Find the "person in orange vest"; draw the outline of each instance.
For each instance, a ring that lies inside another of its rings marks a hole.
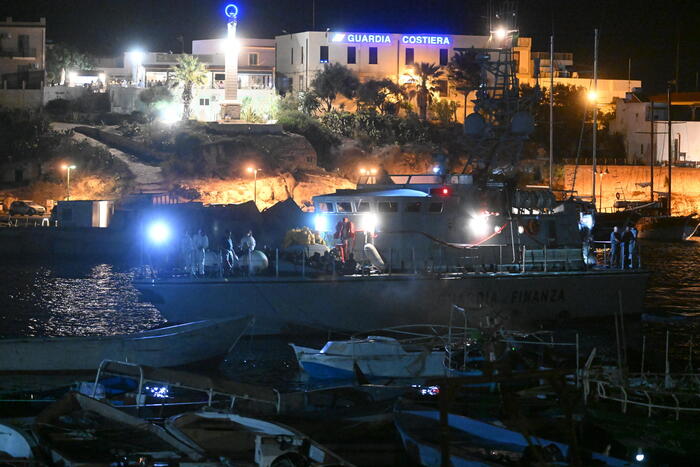
[[[340,240],[340,253],[341,261],[344,263],[351,250],[351,240],[354,240],[355,234],[354,226],[347,216],[337,223],[334,238]]]

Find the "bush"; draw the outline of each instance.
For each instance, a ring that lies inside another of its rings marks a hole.
[[[282,125],[285,130],[294,133],[299,134],[305,137],[313,147],[317,154],[319,166],[330,168],[331,160],[331,152],[333,147],[339,145],[340,141],[328,128],[323,125],[316,119],[306,114],[299,111],[286,111],[280,112],[278,123]]]
[[[57,118],[64,117],[68,114],[71,108],[71,102],[68,100],[59,98],[50,101],[46,104],[44,108],[53,118]]]

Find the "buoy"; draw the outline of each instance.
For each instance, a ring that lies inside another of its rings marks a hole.
[[[246,268],[248,267],[249,259],[250,257],[251,268],[253,272],[259,272],[264,270],[268,268],[269,262],[267,256],[263,252],[259,250],[255,250],[249,254],[245,253],[240,256],[240,262],[241,266]]]

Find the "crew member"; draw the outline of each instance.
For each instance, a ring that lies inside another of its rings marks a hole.
[[[204,276],[205,272],[205,268],[206,252],[209,246],[209,241],[208,236],[204,233],[203,229],[199,228],[198,232],[194,237],[193,241],[194,251],[194,259],[196,271],[198,275]]]
[[[618,226],[615,226],[610,236],[610,267],[615,268],[619,267],[620,259],[620,244],[622,239],[619,230]]]
[[[232,235],[230,229],[224,238],[223,244],[223,248],[225,253],[225,260],[228,267],[228,271],[230,272],[233,270],[234,266],[238,260],[238,258],[234,250]]]
[[[194,249],[192,236],[190,234],[189,230],[185,229],[182,236],[180,240],[180,252],[184,271],[188,272],[194,275],[193,250]]]
[[[342,262],[345,262],[351,250],[351,242],[355,236],[354,225],[346,215],[336,226],[334,237],[339,240],[340,257]]]
[[[634,225],[630,226],[631,239],[629,249],[629,259],[631,268],[635,268],[639,267],[638,241],[638,231]]]
[[[628,225],[625,229],[621,236],[622,243],[621,254],[621,265],[622,269],[626,269],[630,267],[631,253],[632,244],[634,241],[634,237],[631,231],[631,227]]]
[[[248,230],[248,232],[241,239],[239,247],[242,249],[242,253],[245,253],[254,251],[256,246],[256,241],[252,234],[252,230]]]

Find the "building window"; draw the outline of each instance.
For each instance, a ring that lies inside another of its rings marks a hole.
[[[300,49],[300,63],[303,64],[304,62],[304,49],[303,45]]]
[[[356,211],[359,212],[370,212],[370,205],[368,201],[358,201],[356,207]]]
[[[356,64],[356,47],[352,46],[348,46],[347,51],[347,64]]]
[[[437,82],[439,94],[440,97],[447,97],[448,95],[448,81],[446,80],[438,80]]]
[[[224,81],[225,79],[225,73],[215,73],[214,76],[214,80],[217,81]]]
[[[302,91],[304,90],[304,86],[302,85],[304,84],[303,80],[303,76],[299,76],[299,90]]]
[[[291,63],[293,66],[294,62],[294,50],[295,49],[291,48]]]
[[[351,202],[338,202],[337,205],[337,212],[352,212]]]
[[[202,106],[206,106],[210,105],[210,101],[209,98],[200,98],[199,101],[199,105]]]
[[[414,63],[414,48],[406,48],[405,51],[405,65],[413,65]]]
[[[329,47],[327,46],[320,46],[320,63],[328,63],[329,59]]]
[[[250,53],[249,56],[249,65],[252,66],[257,66],[258,64],[258,54],[256,53]]]
[[[446,66],[448,63],[448,49],[440,49],[439,52],[439,60],[440,66]]]
[[[378,48],[376,47],[369,47],[369,64],[378,64]]]
[[[410,202],[406,204],[406,207],[405,211],[408,212],[419,212],[421,211],[422,203],[420,202]]]

